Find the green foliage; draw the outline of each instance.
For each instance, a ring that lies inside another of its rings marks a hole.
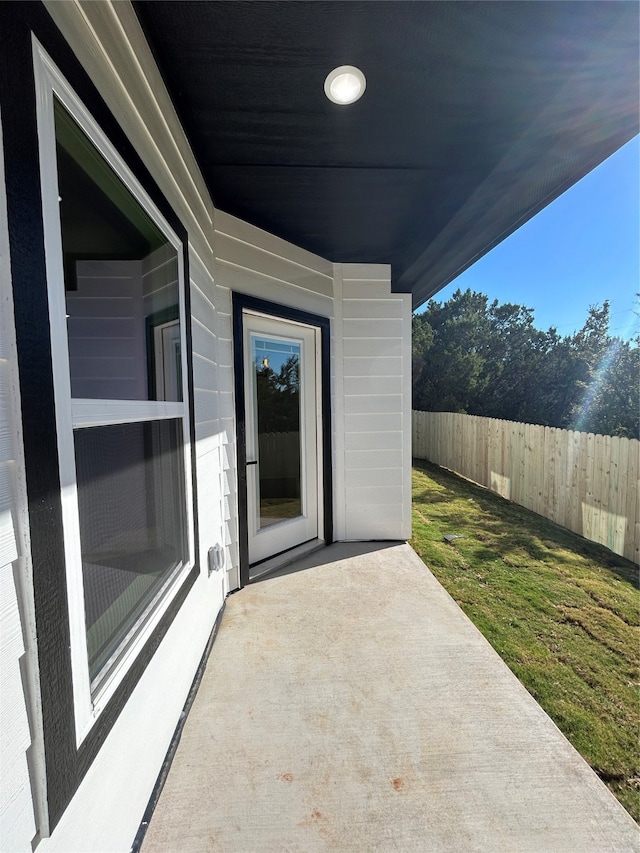
[[[640,612],[637,569],[631,562],[473,484],[428,463],[417,462],[413,482],[413,548],[556,724],[636,820],[640,820],[640,704],[638,700]],[[463,536],[448,545],[442,539],[449,533]]]
[[[256,364],[258,427],[259,433],[295,432],[299,430],[299,361],[297,355],[292,355],[283,363],[277,374],[268,364]]]
[[[535,329],[533,310],[516,304],[491,302],[481,293],[457,290],[447,302],[430,301],[425,311],[413,317],[413,407],[425,411],[450,411],[611,435],[639,437],[640,349],[638,339],[631,343],[609,335],[609,303],[591,307],[583,328],[573,335],[560,337],[554,327],[545,332]]]

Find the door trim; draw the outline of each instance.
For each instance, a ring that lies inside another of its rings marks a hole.
[[[240,586],[243,587],[249,583],[249,555],[247,513],[246,438],[244,374],[243,309],[256,311],[275,318],[293,321],[316,327],[320,330],[321,418],[321,432],[323,488],[322,496],[324,539],[327,545],[333,541],[333,511],[330,371],[330,322],[328,318],[240,293],[234,292],[232,296],[233,312],[234,386],[235,394],[237,472],[238,494],[238,534]]]

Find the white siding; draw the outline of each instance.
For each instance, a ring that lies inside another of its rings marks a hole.
[[[237,465],[234,398],[233,387],[233,343],[231,291],[227,288],[216,286],[216,295],[218,308],[219,406],[219,419],[223,502],[222,515],[224,530],[224,544],[229,576],[229,588],[233,589],[239,586],[238,520],[237,513]]]
[[[32,800],[28,753],[34,753],[29,722],[29,708],[33,716],[34,729],[38,730],[35,695],[37,684],[34,676],[30,693],[25,692],[23,673],[28,684],[30,673],[33,677],[36,652],[33,621],[31,571],[27,523],[17,370],[3,164],[5,159],[0,156],[0,494],[0,851],[29,850],[36,830]],[[33,775],[38,775],[37,762],[31,761]],[[2,134],[0,126],[0,155],[2,151]]]
[[[1,645],[0,668],[0,773],[0,849],[4,851],[27,849],[35,833],[34,815],[31,798],[27,750],[31,743],[26,706],[21,674],[21,660],[25,652],[22,635],[19,604],[13,573],[13,564],[9,562],[0,569],[0,641]],[[16,570],[24,571],[24,563],[16,563]]]
[[[406,440],[410,427],[410,334],[411,310],[409,294],[391,294],[389,266],[346,264],[336,268],[336,278],[340,277],[342,297],[339,327],[343,374],[341,381],[343,396],[336,401],[336,472],[342,471],[336,486],[337,516],[344,515],[338,527],[345,540],[410,538],[410,443]]]
[[[326,317],[331,317],[333,309],[333,273],[332,264],[317,256],[222,212],[215,211],[215,249],[217,276],[217,284],[230,290],[250,295],[283,305],[291,306]]]
[[[197,497],[201,570],[205,578],[208,573],[207,553],[210,547],[217,545],[225,547],[225,571],[218,574],[216,578],[221,586],[220,593],[222,597],[229,591],[230,574],[235,581],[234,566],[229,553],[225,534],[223,492],[225,479],[223,465],[223,458],[225,438],[221,429],[219,347],[217,333],[219,325],[218,314],[215,304],[218,300],[214,280],[193,248],[190,254],[191,299],[195,423],[196,443]]]

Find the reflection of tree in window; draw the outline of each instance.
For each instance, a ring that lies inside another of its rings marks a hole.
[[[270,367],[267,360],[267,364],[257,365],[258,432],[263,433],[290,432],[299,431],[299,356],[294,354],[287,358],[277,373]]]
[[[302,511],[301,497],[300,390],[300,360],[299,345],[294,343],[267,341],[255,341],[254,359],[256,374],[256,388],[259,470],[260,528],[300,515]],[[271,364],[280,365],[279,369],[274,369]]]

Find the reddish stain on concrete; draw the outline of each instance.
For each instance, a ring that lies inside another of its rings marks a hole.
[[[292,782],[294,778],[294,777],[292,773],[284,773],[279,776],[279,780],[287,782]]]
[[[397,777],[393,779],[392,780],[392,785],[395,790],[400,790],[404,787],[404,783],[402,779],[403,778]]]

